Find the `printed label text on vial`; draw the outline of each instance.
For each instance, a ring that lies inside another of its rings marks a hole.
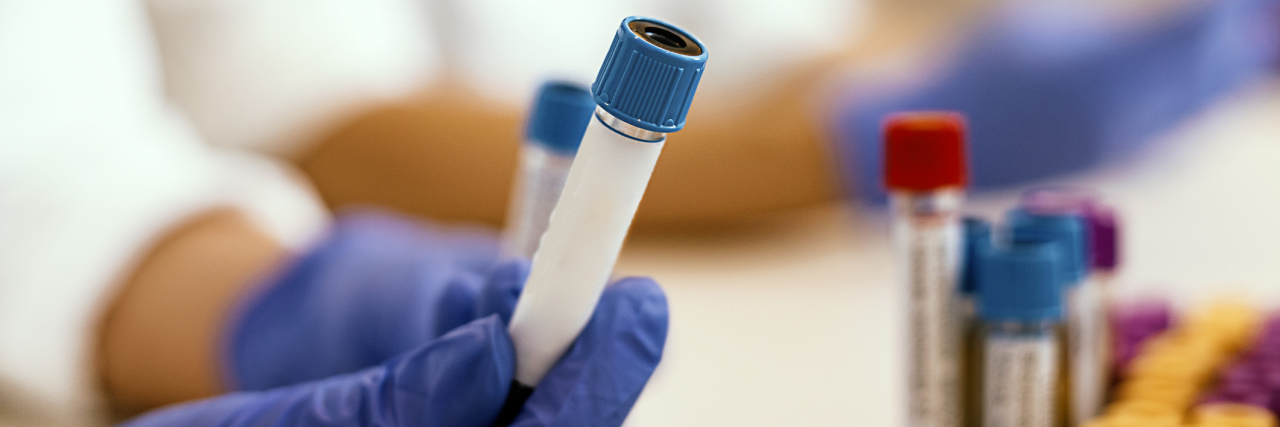
[[[947,232],[949,228],[940,226],[914,230],[906,236],[910,270],[908,274],[909,306],[909,421],[911,427],[955,427],[959,425],[958,350],[957,334],[959,325],[956,316],[955,277],[952,245],[957,243]]]
[[[1057,375],[1057,346],[1053,340],[1041,338],[1017,337],[990,337],[985,346],[983,389],[983,427],[1053,427],[1055,415],[1055,379]]]

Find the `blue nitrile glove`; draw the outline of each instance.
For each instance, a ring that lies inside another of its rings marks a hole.
[[[375,368],[313,382],[259,392],[241,392],[159,410],[124,424],[129,427],[213,426],[228,427],[272,426],[318,427],[323,426],[487,427],[497,416],[514,374],[514,349],[504,323],[496,314],[464,325],[426,345],[399,356]],[[660,360],[667,331],[667,303],[661,290],[651,279],[627,278],[607,287],[590,322],[563,358],[548,373],[534,391],[513,426],[620,426]]]
[[[237,390],[261,390],[348,373],[380,364],[394,356],[418,347],[448,331],[480,317],[511,309],[519,283],[510,283],[505,295],[480,294],[481,285],[496,256],[496,240],[479,234],[446,233],[402,217],[371,211],[359,211],[341,215],[328,235],[305,255],[280,269],[252,294],[244,297],[227,330],[224,351],[228,387]]]
[[[854,87],[836,110],[835,124],[846,177],[861,198],[883,200],[882,120],[889,112],[917,110],[955,110],[969,118],[972,183],[979,188],[1001,187],[1083,170],[1108,160],[1132,155],[1154,136],[1256,77],[1264,75],[1274,62],[1277,41],[1276,0],[1222,0],[1196,3],[1164,19],[1138,24],[1117,23],[1090,2],[1014,2],[985,22],[943,69],[909,88]]]

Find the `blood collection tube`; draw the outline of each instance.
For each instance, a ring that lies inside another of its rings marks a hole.
[[[1103,318],[1094,312],[1099,309],[1099,297],[1096,286],[1087,283],[1087,245],[1086,226],[1082,217],[1076,212],[1056,213],[1036,212],[1020,207],[1009,212],[1006,221],[1013,243],[1050,241],[1059,243],[1065,249],[1064,262],[1059,263],[1064,283],[1063,291],[1066,303],[1066,341],[1067,415],[1068,425],[1077,425],[1098,415],[1102,407],[1105,384],[1100,384],[1101,356],[1096,335],[1104,326],[1095,324]]]
[[[551,212],[558,201],[568,176],[569,170],[596,106],[590,92],[586,87],[568,81],[549,81],[539,88],[531,109],[526,129],[526,139],[521,151],[520,161],[509,207],[503,242],[503,252],[506,257],[532,258],[548,225]]]
[[[963,421],[960,370],[961,301],[958,288],[959,266],[962,251],[961,208],[968,179],[964,119],[959,114],[942,112],[914,112],[889,116],[885,126],[885,181],[892,198],[895,241],[898,253],[899,278],[907,295],[907,343],[908,425],[912,427],[959,427]]]
[[[1075,187],[1050,187],[1031,190],[1023,194],[1020,204],[1025,211],[1035,215],[1076,215],[1082,219],[1085,231],[1085,259],[1087,270],[1079,285],[1072,288],[1068,308],[1072,314],[1069,329],[1075,330],[1079,341],[1070,347],[1079,353],[1071,355],[1073,366],[1091,371],[1070,370],[1073,382],[1070,415],[1078,422],[1097,416],[1105,400],[1112,370],[1111,363],[1111,336],[1108,317],[1110,302],[1108,295],[1118,259],[1117,247],[1116,220],[1113,209],[1099,202],[1099,198],[1091,190]],[[1095,360],[1091,363],[1074,358],[1093,356]],[[1096,378],[1085,378],[1091,374]]]
[[[1060,266],[1065,255],[1058,243],[1019,243],[1006,248],[984,250],[980,255],[978,276],[982,287],[978,307],[982,330],[982,402],[979,408],[982,427],[1054,427],[1058,419],[1057,410],[1060,365],[1059,330],[1063,315]]]
[[[1096,322],[1100,372],[1099,373],[1100,400],[1105,403],[1110,385],[1114,382],[1113,375],[1116,371],[1113,355],[1116,336],[1111,319],[1115,300],[1113,296],[1115,286],[1116,274],[1120,259],[1120,225],[1118,217],[1111,207],[1100,204],[1094,204],[1087,213],[1090,245],[1090,262],[1093,269],[1090,280],[1097,289],[1097,308],[1091,312],[1098,318]]]
[[[631,17],[623,19],[591,90],[597,106],[569,172],[565,187],[533,259],[529,278],[514,311],[509,328],[516,352],[515,380],[496,425],[509,424],[543,376],[555,364],[589,321],[614,265],[668,133],[681,130],[708,57],[705,46],[682,29],[651,18]]]
[[[972,410],[982,404],[982,394],[980,376],[982,365],[981,356],[981,323],[976,320],[976,306],[979,295],[977,267],[981,258],[979,254],[993,247],[992,227],[990,221],[977,217],[964,217],[963,222],[964,247],[961,265],[960,289],[962,296],[962,307],[961,312],[963,328],[961,338],[961,356],[962,360],[960,380],[962,389],[964,426],[980,426],[979,410]]]

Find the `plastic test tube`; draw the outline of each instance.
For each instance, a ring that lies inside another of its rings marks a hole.
[[[515,382],[497,424],[506,424],[518,414],[522,402],[587,324],[610,275],[668,133],[680,130],[709,56],[703,44],[683,30],[650,18],[630,17],[622,21],[591,91],[598,106],[572,165],[563,192],[533,260],[529,278],[514,311],[509,328],[516,352]]]
[[[956,113],[900,113],[888,118],[885,129],[885,179],[893,204],[895,242],[900,260],[898,276],[904,281],[902,288],[907,293],[908,425],[914,427],[959,427],[964,419],[961,404],[964,400],[960,384],[960,303],[958,284],[962,244],[960,212],[968,179],[964,119]]]
[[[960,291],[963,297],[961,310],[963,330],[961,338],[961,383],[964,409],[978,408],[981,404],[982,396],[980,376],[982,364],[980,359],[981,351],[981,332],[980,323],[976,321],[976,306],[979,293],[977,268],[981,258],[979,254],[992,248],[993,243],[991,222],[977,217],[964,217],[963,222],[964,248],[961,265]],[[980,426],[979,410],[964,410],[965,426]]]
[[[979,278],[981,285],[979,312],[983,333],[982,347],[983,361],[981,418],[983,427],[1054,427],[1058,419],[1057,415],[1060,357],[1058,330],[1062,320],[1061,264],[1065,255],[1057,243],[1033,244],[1016,244],[1006,249],[988,249],[980,255]]]
[[[1059,243],[1065,249],[1064,262],[1059,264],[1062,271],[1066,304],[1067,359],[1065,364],[1067,373],[1067,415],[1068,425],[1077,425],[1096,416],[1102,408],[1104,384],[1099,384],[1100,360],[1096,346],[1098,341],[1088,334],[1101,328],[1089,322],[1096,318],[1088,313],[1097,307],[1097,286],[1086,286],[1087,256],[1085,226],[1083,219],[1075,213],[1033,213],[1023,208],[1011,210],[1006,220],[1013,243],[1050,241]]]
[[[1072,412],[1076,420],[1086,419],[1097,415],[1105,400],[1112,370],[1111,361],[1111,337],[1109,320],[1111,283],[1118,260],[1118,245],[1115,213],[1111,208],[1100,203],[1096,194],[1086,189],[1075,187],[1049,187],[1028,191],[1021,196],[1021,205],[1027,212],[1043,215],[1077,215],[1084,220],[1088,274],[1072,294],[1072,307],[1079,313],[1076,318],[1081,342],[1081,357],[1092,353],[1097,360],[1092,364],[1096,378],[1091,380],[1080,378],[1084,385],[1076,388],[1078,394],[1074,400]],[[1072,375],[1083,376],[1086,372],[1079,372]]]
[[[581,85],[564,81],[549,81],[538,88],[526,128],[526,140],[521,150],[521,157],[503,236],[503,253],[508,257],[532,258],[548,225],[551,212],[558,202],[568,176],[569,170],[596,106],[589,90]]]
[[[1090,245],[1090,263],[1093,270],[1090,280],[1097,289],[1097,309],[1093,310],[1096,320],[1100,370],[1099,374],[1100,400],[1105,403],[1109,386],[1112,382],[1112,374],[1116,372],[1113,359],[1115,339],[1111,317],[1115,298],[1112,296],[1114,292],[1116,271],[1119,264],[1119,247],[1120,241],[1118,217],[1110,207],[1094,204],[1087,213]]]

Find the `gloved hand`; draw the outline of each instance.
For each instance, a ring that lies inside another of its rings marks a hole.
[[[315,248],[268,279],[252,294],[244,297],[225,334],[224,357],[226,382],[232,390],[262,390],[351,372],[381,364],[396,355],[418,347],[459,326],[491,314],[511,312],[521,281],[507,280],[486,288],[490,293],[480,293],[485,273],[491,269],[497,253],[495,240],[479,234],[446,233],[402,217],[370,211],[342,214],[328,235]]]
[[[513,377],[515,358],[513,345],[499,316],[491,315],[456,329],[426,345],[399,356],[379,366],[351,374],[260,392],[242,392],[160,410],[123,424],[127,427],[213,426],[236,427],[288,425],[302,427],[337,426],[423,427],[434,426],[463,427],[487,427],[497,416]],[[660,359],[667,332],[667,305],[663,292],[651,279],[627,278],[607,287],[590,322],[569,350],[538,385],[513,425],[520,427],[549,426],[620,426]],[[523,281],[523,277],[496,274],[493,281]],[[517,273],[524,269],[521,263],[501,270]],[[506,284],[489,283],[501,288]]]
[[[943,67],[907,86],[884,88],[882,84],[854,86],[834,116],[847,178],[860,197],[876,201],[883,198],[882,120],[891,112],[918,110],[955,110],[969,117],[972,182],[978,189],[1008,186],[1084,170],[1109,159],[1123,158],[1140,151],[1150,139],[1227,93],[1268,72],[1278,52],[1276,0],[1223,0],[1194,3],[1161,19],[1138,23],[1117,20],[1096,2],[1012,2],[989,18]]]

